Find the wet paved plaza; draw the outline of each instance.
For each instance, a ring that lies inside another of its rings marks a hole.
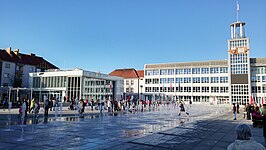
[[[229,143],[233,142],[235,138],[234,129],[238,123],[246,123],[251,125],[251,120],[244,120],[240,114],[238,116],[239,119],[235,121],[232,120],[233,117],[229,106],[220,106],[194,105],[190,108],[186,108],[190,113],[189,117],[184,113],[178,116],[178,110],[170,106],[165,106],[155,110],[142,112],[133,112],[135,113],[126,112],[95,114],[86,115],[85,118],[80,118],[74,114],[67,116],[50,118],[47,123],[40,121],[36,124],[1,126],[0,133],[0,149],[76,149],[85,150],[92,149],[153,149],[225,149]],[[253,128],[254,137],[259,142],[264,143],[261,128]]]

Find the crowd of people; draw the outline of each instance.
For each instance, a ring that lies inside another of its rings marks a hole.
[[[139,111],[149,110],[159,108],[159,106],[163,105],[164,106],[172,104],[173,107],[179,108],[179,114],[180,116],[181,112],[186,112],[187,116],[188,115],[190,114],[185,110],[185,105],[184,101],[174,101],[176,100],[170,101],[163,101],[143,100],[133,100],[135,101],[125,100],[110,99],[102,100],[99,99],[95,100],[94,99],[88,100],[80,100],[72,98],[69,102],[69,110],[81,110],[80,112],[84,113],[85,107],[87,111],[88,110],[92,111],[96,110],[101,112],[105,111],[109,112],[126,111],[132,112]],[[192,105],[192,101],[189,102],[190,106]]]

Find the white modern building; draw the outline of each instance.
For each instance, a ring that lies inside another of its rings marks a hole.
[[[251,96],[255,101],[257,103],[261,103],[263,97],[265,101],[266,85],[266,58],[250,58],[250,40],[246,36],[244,27],[247,23],[236,21],[230,25],[231,31],[231,35],[228,41],[228,51],[224,51],[228,53],[228,60],[220,60],[197,62],[168,63],[156,64],[145,64],[144,68],[145,74],[144,78],[145,80],[145,94],[147,98],[152,99],[152,98],[159,99],[166,98],[181,99],[186,101],[191,100],[195,102],[233,103],[245,104],[250,102]]]
[[[44,94],[45,95],[50,98],[53,97],[58,97],[62,100],[64,96],[67,100],[73,99],[85,99],[89,100],[94,99],[94,100],[101,99],[108,99],[112,98],[121,99],[123,95],[123,78],[119,77],[111,76],[104,74],[95,72],[87,71],[80,69],[75,69],[71,70],[50,70],[46,72],[30,73],[30,81],[29,79],[30,86],[33,90],[33,96],[38,99],[43,99]]]

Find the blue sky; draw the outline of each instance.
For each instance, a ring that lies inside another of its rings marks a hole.
[[[79,68],[99,72],[108,73],[115,69],[122,68],[130,68],[143,69],[145,64],[177,62],[203,61],[210,60],[222,60],[227,59],[227,41],[230,35],[230,29],[229,25],[236,20],[236,0],[138,0],[45,0],[41,1],[31,0],[1,0],[0,27],[0,48],[12,47],[12,49],[19,48],[21,53],[33,53],[43,57],[57,66],[62,69]],[[240,7],[239,20],[246,22],[246,35],[251,39],[251,57],[266,57],[266,0],[239,0]]]

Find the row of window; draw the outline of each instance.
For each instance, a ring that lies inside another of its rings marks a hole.
[[[102,94],[106,93],[110,93],[112,91],[108,88],[84,88],[84,94],[93,93],[104,93]]]
[[[41,77],[43,78],[35,77],[33,79],[33,85],[32,83],[33,88],[47,88],[62,87],[66,87],[66,77],[64,76],[55,76],[53,77]],[[70,80],[69,82],[75,82],[71,80]],[[41,85],[39,84],[42,83]]]
[[[252,67],[251,70],[252,74],[266,74],[266,66],[263,66],[259,67]]]
[[[210,68],[187,68],[173,69],[169,69],[153,70],[146,70],[145,73],[146,76],[155,75],[167,75],[184,74],[210,74],[208,73],[213,74],[224,73],[228,73],[228,67],[212,67]]]
[[[130,85],[135,85],[134,84],[134,80],[126,80],[126,86],[127,84],[128,86],[130,81]]]
[[[247,40],[246,39],[244,40],[239,40],[235,41],[237,40],[231,41],[230,42],[230,46],[231,48],[236,47],[243,47],[247,46]]]
[[[256,86],[252,86],[252,93],[266,93],[266,87]]]
[[[266,82],[266,76],[252,76],[251,79],[252,82]]]
[[[157,84],[161,83],[159,84],[170,83],[228,83],[228,77],[192,77],[194,78],[189,77],[186,77],[182,78],[162,78],[158,79],[160,78],[149,79],[145,79],[145,84]]]
[[[134,93],[134,88],[126,88],[126,92],[129,93]]]
[[[210,93],[208,92],[215,93],[228,93],[228,87],[178,87],[174,88],[170,87],[145,87],[145,92],[176,92],[174,91],[179,92],[188,92],[205,93]]]

